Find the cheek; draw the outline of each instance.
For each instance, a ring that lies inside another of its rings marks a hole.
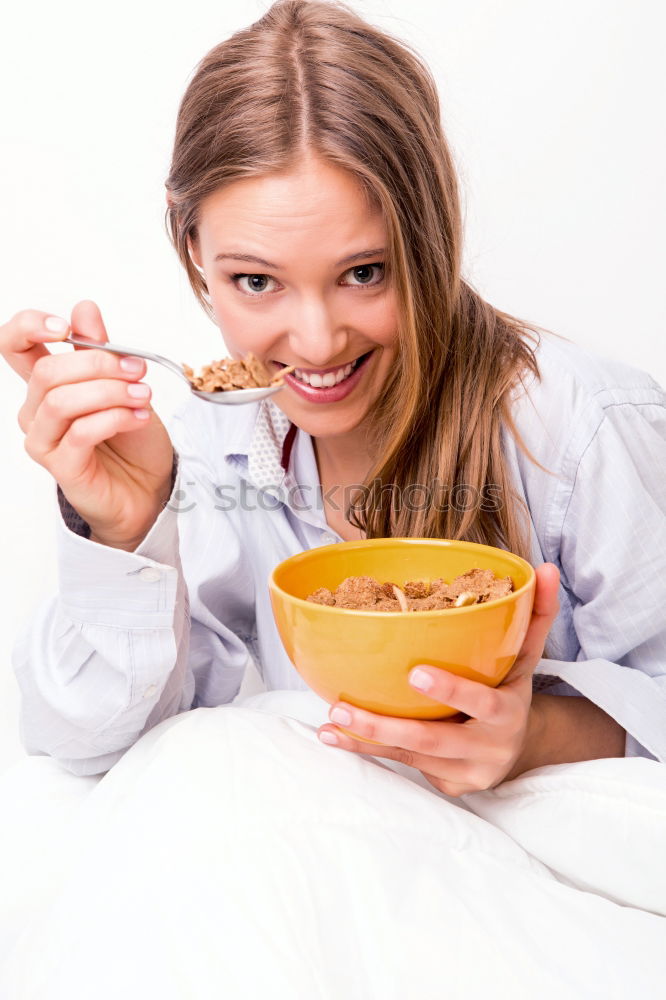
[[[258,311],[255,317],[242,301],[237,301],[223,289],[218,286],[211,290],[211,302],[216,325],[220,328],[229,351],[233,354],[242,355],[251,351],[261,358],[271,358],[273,350],[280,338],[275,336],[275,319],[272,323]],[[397,348],[397,336],[398,314],[396,297],[393,292],[389,292],[373,304],[374,308],[362,319],[357,315],[357,330],[385,349]],[[350,318],[350,326],[354,326],[354,314]]]
[[[266,356],[274,340],[274,332],[267,328],[266,320],[257,315],[256,317],[248,316],[248,310],[242,308],[241,304],[230,301],[228,297],[222,294],[211,292],[211,303],[215,322],[221,332],[226,345],[231,354],[241,356],[251,351],[261,358]]]
[[[377,310],[373,318],[373,339],[384,347],[389,348],[397,344],[397,331],[398,325],[397,304],[394,294],[389,292],[377,306]]]

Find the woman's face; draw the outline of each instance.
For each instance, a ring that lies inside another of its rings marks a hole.
[[[251,350],[273,373],[291,364],[299,370],[285,377],[285,387],[272,398],[295,424],[315,437],[334,437],[358,428],[378,395],[397,356],[396,299],[383,268],[386,233],[381,214],[369,206],[358,183],[349,173],[316,159],[307,159],[296,171],[237,181],[207,197],[201,206],[197,245],[191,245],[192,258],[205,274],[214,315],[231,355],[238,358]]]

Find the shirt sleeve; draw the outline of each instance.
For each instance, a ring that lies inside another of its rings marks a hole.
[[[580,452],[571,493],[562,524],[560,554],[562,581],[573,600],[573,621],[580,648],[576,662],[546,659],[547,672],[562,679],[549,693],[584,696],[602,708],[626,729],[625,756],[643,756],[666,763],[666,396],[661,392],[663,402],[615,403],[606,407],[596,430]]]
[[[209,494],[215,486],[205,458],[206,441],[192,445],[182,413],[176,411],[169,429],[175,452],[172,494],[141,544],[132,553],[91,542],[86,524],[60,492],[57,537],[58,594],[42,603],[18,635],[11,657],[20,692],[19,734],[27,753],[54,757],[71,773],[83,775],[105,773],[145,731],[167,718],[196,706],[199,689],[204,688],[209,702],[224,703],[236,697],[250,655],[244,641],[224,621],[224,612],[205,599],[208,576],[224,591],[226,577],[235,584],[231,609],[238,619],[239,605],[248,616],[254,614],[254,597],[248,574],[242,572],[243,551],[228,518],[210,518],[211,507],[201,503],[197,510],[182,500],[189,486]],[[190,607],[190,587],[197,597]]]

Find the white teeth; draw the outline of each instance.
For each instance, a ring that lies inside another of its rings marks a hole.
[[[328,372],[323,376],[317,373],[309,373],[297,367],[294,371],[294,375],[300,380],[316,388],[327,387],[331,387],[339,383],[349,376],[357,365],[358,361],[355,361],[333,372]]]

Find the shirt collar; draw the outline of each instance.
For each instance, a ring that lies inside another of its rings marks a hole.
[[[308,434],[291,422],[269,397],[257,403],[232,408],[219,406],[217,417],[225,419],[220,435],[224,443],[223,458],[241,478],[257,489],[272,496],[286,506],[297,520],[326,532],[325,543],[339,540],[328,526],[323,512],[324,506],[312,439]]]
[[[237,472],[258,489],[273,491],[281,487],[288,472],[292,445],[297,428],[270,398],[266,398],[255,404],[248,404],[235,410],[233,419],[225,430],[225,442],[224,459],[233,465]]]

